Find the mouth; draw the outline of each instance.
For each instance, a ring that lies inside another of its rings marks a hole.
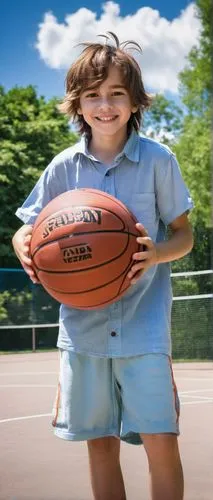
[[[118,117],[118,115],[113,115],[115,116],[111,116],[99,117],[97,116],[95,117],[98,121],[103,123],[107,123],[115,121]]]

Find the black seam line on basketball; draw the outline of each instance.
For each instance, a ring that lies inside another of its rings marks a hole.
[[[87,268],[72,270],[66,270],[62,271],[54,270],[48,270],[41,268],[38,267],[34,261],[34,264],[35,266],[37,271],[40,272],[45,272],[48,274],[69,274],[83,272],[87,271],[91,271],[97,268],[99,268],[111,263],[119,258],[125,253],[127,248],[128,248],[129,242],[129,233],[128,236],[126,244],[124,248],[121,253],[117,255],[111,259],[100,264],[95,265],[91,267]]]
[[[52,290],[63,295],[68,295],[66,294],[73,295],[77,295],[91,292],[107,286],[118,280],[124,273],[126,277],[126,275],[129,264],[128,265],[122,273],[118,276],[112,280],[99,286],[88,290],[76,292],[77,291],[73,292],[68,291],[64,292],[57,289],[50,287],[47,283],[46,288],[47,286],[47,290]],[[120,293],[118,292],[116,296]],[[43,286],[44,286],[45,289],[45,283]]]
[[[126,278],[128,272],[131,267],[132,264],[131,259],[128,266],[126,269],[126,271],[122,281],[122,283],[117,294],[113,297],[113,301],[117,301],[116,300],[116,296],[117,298],[122,292],[122,296],[129,287],[129,285],[128,285],[121,291],[121,289]],[[93,305],[87,306],[87,310],[97,308],[98,306],[102,306],[112,302],[111,300],[106,301],[102,302],[101,302],[97,304],[97,303]],[[81,310],[86,309],[82,306],[72,306],[74,307]],[[140,247],[140,245],[138,245],[138,250]],[[68,294],[69,294],[69,292],[65,292]]]
[[[136,218],[132,212],[128,209],[122,201],[114,197],[114,202],[126,211],[127,214],[131,216],[132,220],[136,223],[138,222]],[[98,190],[102,197],[105,198],[109,199],[109,195],[110,196],[108,193]],[[92,188],[81,188],[84,189],[89,190],[93,194],[96,190]]]
[[[119,292],[117,293],[121,293],[121,289],[128,273],[130,268],[131,268],[132,264],[131,261],[130,261],[127,267],[126,272],[124,276],[121,284],[119,288]]]
[[[95,231],[91,231],[77,232],[72,233],[68,235],[68,234],[55,238],[57,239],[47,241],[36,247],[33,253],[31,255],[33,259],[35,255],[38,251],[39,250],[45,246],[62,240],[67,238],[76,236],[96,234],[107,233],[118,233],[127,234],[131,236],[138,237],[138,235],[128,231],[118,230],[99,230]]]
[[[118,292],[113,298],[106,301],[104,301],[97,303],[93,305],[87,306],[78,306],[74,305],[71,307],[81,310],[83,310],[88,309],[86,310],[97,309],[99,307],[109,304],[110,304],[116,301],[116,300],[119,300],[119,296],[120,292]],[[129,287],[129,284],[127,287],[123,289],[122,294],[122,296]],[[118,299],[117,298],[118,296]]]
[[[79,205],[79,209],[80,208],[94,209],[105,210],[114,215],[118,219],[121,221],[124,228],[125,226],[124,221],[120,218],[121,217],[111,210],[103,208],[99,208],[101,207],[94,205],[90,206],[82,204]],[[53,214],[57,216],[66,210],[68,210],[76,207],[76,205],[68,205],[68,206],[61,208]],[[37,230],[43,222],[53,217],[53,215],[49,215],[47,216],[46,216],[41,220],[36,228]],[[119,203],[117,203],[121,209],[122,208],[124,207],[119,204]],[[125,209],[129,216],[129,214],[127,208]],[[131,213],[130,215],[132,215]],[[78,208],[78,205],[77,207]]]
[[[120,292],[124,282],[127,274],[129,272],[129,268],[130,270],[132,266],[132,259],[130,258],[129,264],[127,269],[126,274],[123,278],[122,282],[119,289],[119,293],[122,293]],[[140,248],[140,244],[138,244],[138,248],[137,250],[139,253]]]
[[[101,302],[100,303],[89,306],[86,307],[87,311],[89,309],[94,309],[100,306],[107,305],[105,304],[112,303],[112,301],[116,301],[116,298],[119,297],[120,292],[119,292],[113,297],[114,298],[107,301]],[[77,306],[73,306],[73,307],[78,309],[85,310],[85,307]],[[129,287],[129,284],[122,292],[122,296],[125,292]]]
[[[93,305],[87,306],[79,306],[73,305],[72,307],[79,310],[83,310],[88,309],[86,310],[96,309],[100,306],[102,306],[113,303],[114,302],[119,299],[116,298],[119,297],[120,292],[118,292],[113,298],[103,302],[97,303]],[[129,285],[127,285],[127,287],[123,289],[122,294],[122,296],[129,287]],[[68,295],[69,295],[69,292],[64,292]],[[66,305],[70,306],[69,304],[63,303]],[[57,298],[56,300],[58,300]]]
[[[135,222],[137,222],[137,220],[130,210],[129,211],[123,202],[114,197],[114,200],[117,205],[122,208],[125,209],[126,213],[131,216],[132,220]],[[104,198],[110,199],[109,198],[109,194],[93,188],[80,188],[85,191],[86,190],[93,194],[95,193],[96,195],[96,191],[99,191],[99,194]],[[71,191],[76,192],[76,189],[72,190],[69,190],[64,192],[57,196],[61,196],[66,193]],[[37,227],[39,227],[42,222],[49,217],[52,217],[51,216],[50,214],[48,217],[44,217]],[[99,208],[100,210],[100,207],[96,207],[94,208]],[[49,201],[53,201],[54,197],[52,200]],[[66,208],[69,208],[70,204],[69,206]],[[76,205],[72,205],[70,206],[74,206]],[[64,211],[64,208],[63,209]]]
[[[107,300],[103,301],[105,302],[100,302],[91,306],[72,306],[73,307],[76,309],[82,309],[80,310],[91,309],[96,309],[101,306],[108,305],[106,304],[111,304],[113,302],[117,302],[115,301],[120,299],[119,298],[119,293],[116,293],[118,294],[114,296],[113,299]],[[122,295],[128,290],[129,286],[129,285],[123,290],[122,291]],[[118,299],[117,298],[118,296]]]
[[[62,292],[53,288],[48,285],[45,286],[47,286],[47,290],[52,290],[63,295],[67,295],[67,294],[71,295],[75,294],[76,295],[84,293],[88,293],[92,291],[98,290],[101,288],[103,288],[108,285],[111,284],[116,281],[123,275],[124,275],[124,280],[126,276],[129,268],[129,264],[128,264],[121,274],[109,282],[97,287],[87,290],[83,292],[82,291],[76,292],[68,292],[70,291],[63,292],[62,290]],[[114,298],[115,298],[119,295],[120,291],[120,286],[119,289],[117,293]],[[127,245],[129,244],[129,238],[128,236]],[[128,285],[127,287],[124,291],[129,287]],[[124,281],[123,279],[122,283],[122,285]],[[109,302],[108,300],[106,303]],[[103,302],[102,304],[104,304]],[[91,307],[93,307],[92,305]]]

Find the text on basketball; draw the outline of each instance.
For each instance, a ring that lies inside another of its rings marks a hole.
[[[54,217],[52,217],[48,220],[43,232],[43,238],[46,238],[54,229],[71,224],[77,222],[92,223],[101,224],[102,214],[100,209],[96,209],[84,208],[79,207],[77,208],[66,212]]]

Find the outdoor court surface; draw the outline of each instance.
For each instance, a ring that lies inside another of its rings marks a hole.
[[[51,415],[58,377],[58,352],[21,354],[0,356],[0,399],[1,403],[0,418],[0,500],[92,500],[87,463],[87,451],[85,443],[71,443],[55,437],[51,425]],[[185,500],[213,500],[213,362],[207,363],[174,364],[174,373],[181,401],[181,434],[179,441],[185,476]],[[149,500],[147,461],[143,446],[134,446],[122,443],[121,458],[128,500]]]

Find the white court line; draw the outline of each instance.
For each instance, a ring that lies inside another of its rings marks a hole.
[[[178,380],[196,381],[208,381],[209,383],[211,380],[213,384],[213,377],[205,378],[195,378],[185,377],[181,377],[180,375],[180,378],[176,372],[175,375],[175,379]]]
[[[213,403],[213,400],[199,400],[197,401],[189,401],[185,402],[187,401],[183,402],[181,400],[181,406],[185,405],[198,404]],[[1,420],[0,422],[1,424]]]
[[[183,391],[178,391],[179,395],[182,395],[201,392],[201,393],[206,392],[211,392],[213,391],[213,387],[212,389],[199,389],[195,390]]]
[[[0,384],[0,388],[54,388],[57,386],[54,384]],[[178,391],[179,396],[185,396],[189,395],[190,397],[190,394],[195,393],[213,392],[213,388],[211,389],[201,389],[185,391]]]
[[[31,419],[36,418],[45,417],[49,416],[48,417],[52,415],[52,413],[47,413],[49,414],[41,414],[26,416],[22,417],[18,417],[6,419],[0,420],[0,423],[3,423],[15,421]]]
[[[19,373],[13,372],[0,372],[0,376],[14,376],[31,375],[39,375],[58,374],[58,372],[17,372]]]
[[[205,401],[205,400],[208,401],[212,401],[213,403],[213,398],[206,397],[204,396],[192,395],[186,394],[188,395],[181,395],[181,397],[185,397],[191,399],[197,399]]]
[[[0,424],[3,423],[11,422],[15,421],[26,420],[35,418],[48,417],[52,416],[52,413],[47,413],[49,414],[41,414],[26,416],[22,417],[18,417],[6,419],[0,420]],[[201,400],[185,402],[181,402],[181,406],[185,405],[198,404],[212,403],[213,401],[213,400],[204,399],[206,400]]]
[[[0,388],[51,388],[56,387],[56,384],[49,385],[29,384],[25,384],[21,385],[17,384],[10,384],[6,385],[6,384],[4,385],[0,385]]]
[[[54,372],[48,371],[50,372],[17,372],[19,373],[13,372],[0,372],[0,376],[22,376],[28,375],[26,376],[33,375],[31,376],[40,375],[58,375],[59,371]],[[198,381],[212,381],[213,384],[213,377],[203,378],[185,377],[179,376],[179,372],[175,372],[175,368],[174,371],[175,375],[175,379],[181,380]]]

